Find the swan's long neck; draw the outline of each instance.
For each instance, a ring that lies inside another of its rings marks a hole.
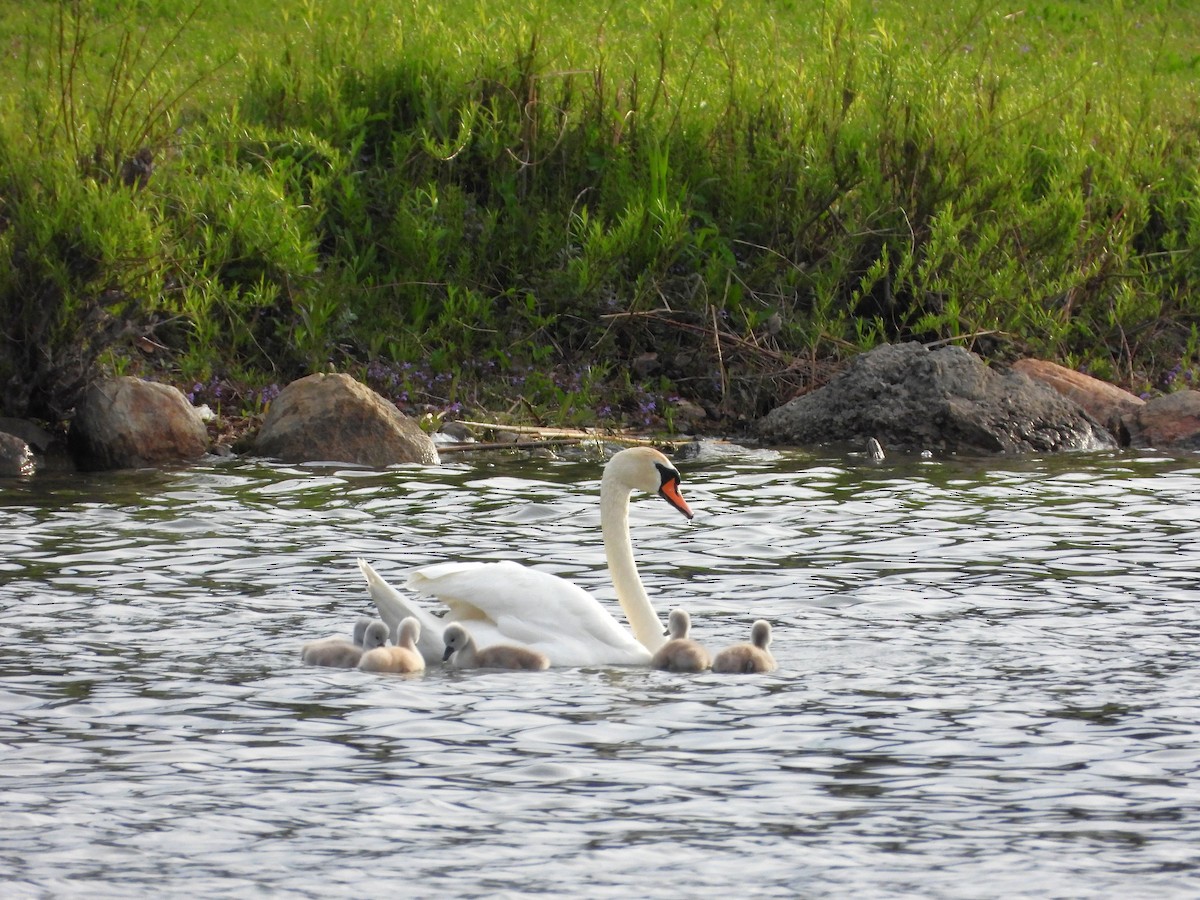
[[[606,558],[617,597],[636,640],[653,653],[665,642],[662,625],[638,575],[628,525],[629,489],[608,479],[607,475],[602,479],[600,500],[601,522]]]

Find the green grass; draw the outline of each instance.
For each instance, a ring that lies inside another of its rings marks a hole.
[[[641,424],[669,419],[670,396],[691,397],[732,421],[756,415],[819,379],[830,362],[888,339],[957,340],[994,359],[1034,352],[1142,391],[1182,386],[1197,368],[1200,266],[1200,10],[1166,0],[1133,3],[1049,2],[1023,7],[965,0],[921,12],[902,2],[751,3],[623,2],[564,10],[559,3],[280,2],[257,10],[226,2],[0,3],[0,248],[0,383],[5,414],[66,417],[81,385],[97,370],[142,371],[180,383],[266,385],[332,366],[374,379],[410,405],[524,411],[564,425],[598,415]],[[147,335],[162,349],[136,349]]]

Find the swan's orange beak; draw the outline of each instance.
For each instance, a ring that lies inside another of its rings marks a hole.
[[[658,492],[669,504],[686,516],[689,520],[693,518],[693,513],[680,492],[678,475],[664,480]]]

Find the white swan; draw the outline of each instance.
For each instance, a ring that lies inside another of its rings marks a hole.
[[[711,662],[708,652],[695,640],[690,639],[690,617],[685,610],[677,608],[672,610],[668,618],[670,639],[656,651],[651,661],[651,668],[671,672],[701,672],[709,668]]]
[[[381,617],[395,630],[402,619],[411,615],[421,623],[419,648],[429,664],[440,661],[444,652],[443,628],[452,621],[463,621],[480,645],[513,644],[545,653],[553,666],[647,664],[664,639],[662,624],[638,576],[628,529],[629,496],[635,489],[657,494],[690,519],[693,514],[679,491],[679,473],[664,454],[646,446],[618,451],[605,466],[600,489],[600,517],[607,562],[617,597],[633,634],[620,625],[595,598],[566,579],[512,562],[450,562],[423,567],[409,572],[408,587],[417,593],[437,598],[449,608],[444,620],[396,591],[362,559],[357,560]]]
[[[770,672],[777,668],[776,660],[768,649],[772,638],[771,624],[764,620],[756,620],[753,624],[751,632],[751,642],[736,644],[719,652],[712,662],[713,673],[734,674],[748,674]]]

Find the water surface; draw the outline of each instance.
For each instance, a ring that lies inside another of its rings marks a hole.
[[[712,454],[680,463],[693,524],[653,497],[633,504],[633,531],[643,578],[663,613],[676,604],[691,612],[694,635],[714,649],[745,638],[755,617],[772,621],[780,671],[767,677],[683,676],[620,667],[533,673],[431,671],[412,679],[300,666],[301,642],[343,632],[371,606],[353,560],[362,555],[397,584],[408,566],[451,558],[526,560],[581,583],[617,611],[598,542],[596,462],[491,460],[379,471],[228,461],[182,470],[0,482],[0,879],[5,897],[71,896],[557,896],[1186,897],[1200,894],[1200,525],[1200,460],[1100,453],[1033,460],[884,461],[766,453]]]

